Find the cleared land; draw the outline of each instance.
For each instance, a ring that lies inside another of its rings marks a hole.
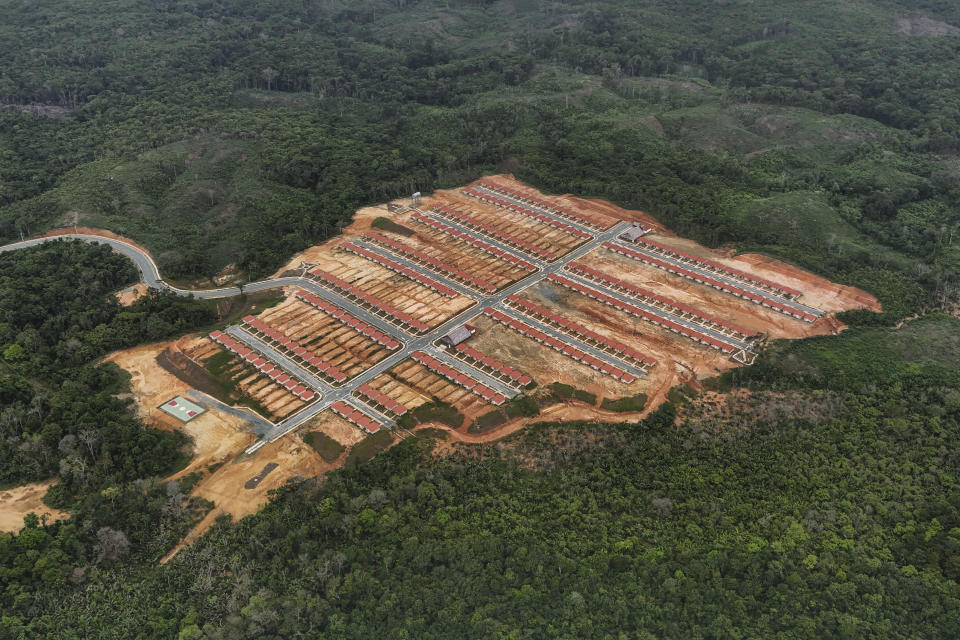
[[[48,523],[61,519],[69,518],[69,514],[49,507],[42,503],[42,499],[51,486],[52,482],[34,483],[0,491],[0,534],[8,532],[17,532],[22,529],[24,524],[23,520],[26,515],[33,513],[40,517],[46,514]]]
[[[440,426],[457,442],[487,442],[513,432],[532,420],[555,419],[635,420],[655,409],[677,383],[699,386],[699,380],[750,361],[771,338],[798,338],[842,330],[834,312],[855,308],[880,309],[876,300],[865,292],[832,283],[787,264],[758,255],[734,256],[679,238],[643,212],[621,210],[613,204],[568,196],[545,196],[505,175],[484,178],[463,189],[438,192],[415,206],[408,201],[363,209],[340,237],[297,255],[277,276],[300,278],[283,282],[286,300],[225,330],[119,354],[113,359],[134,374],[134,390],[147,417],[162,424],[153,408],[173,394],[195,387],[262,414],[269,434],[319,431],[348,448],[400,421],[401,425]],[[252,426],[228,411],[210,410],[183,427],[197,440],[197,457],[189,469],[208,469],[194,492],[218,504],[191,536],[203,531],[222,512],[238,517],[256,511],[267,499],[267,492],[293,477],[318,475],[351,459],[349,448],[335,460],[325,461],[297,435],[264,441],[256,456],[235,456],[254,439]],[[464,322],[473,328],[459,338],[470,357],[438,342],[446,332]],[[645,261],[616,247],[669,253],[674,263]],[[646,396],[624,413],[603,409],[602,400]],[[240,490],[270,462],[278,465],[254,487]],[[647,243],[625,235],[632,223],[643,225]],[[560,396],[548,391],[554,381],[568,385],[575,393]],[[439,415],[456,416],[457,427],[429,422]],[[703,279],[678,264],[700,268]],[[370,225],[377,218],[387,218],[392,224]],[[791,305],[807,310],[791,316]]]
[[[318,376],[314,389],[325,397],[342,386],[342,398],[381,422],[392,417],[369,394],[393,400],[407,411],[434,400],[449,403],[471,421],[491,408],[492,394],[520,390],[519,385],[484,390],[491,370],[478,361],[446,361],[439,369],[401,355],[438,354],[435,345],[409,344],[411,336],[440,337],[431,332],[454,317],[470,322],[479,330],[467,342],[497,364],[524,371],[541,387],[557,380],[597,396],[592,416],[601,419],[622,419],[626,416],[600,409],[600,400],[647,394],[646,412],[654,409],[676,382],[692,383],[732,367],[749,360],[771,338],[797,338],[841,330],[834,313],[859,306],[879,310],[877,301],[862,291],[838,285],[776,260],[756,255],[734,256],[679,238],[644,212],[627,211],[609,203],[566,195],[546,196],[506,175],[488,176],[461,189],[436,192],[413,208],[408,200],[362,209],[342,236],[297,255],[279,275],[329,274],[330,280],[311,278],[312,292],[345,308],[404,344],[403,354],[297,297],[297,289],[287,288],[287,300],[256,318],[282,334],[279,340],[257,333],[281,354]],[[817,313],[804,321],[764,304],[620,254],[599,241],[609,239],[622,246],[634,246],[620,236],[626,223],[642,223],[653,241],[736,273],[745,272],[793,292],[776,300],[788,303],[793,297]],[[274,423],[297,415],[309,403],[264,371],[279,363],[258,364],[256,352],[244,358],[205,339],[183,352],[242,400]],[[524,325],[519,332],[482,315],[489,304],[508,311],[499,293],[506,290],[576,324],[575,332],[513,306],[509,309]],[[581,265],[669,303],[623,309],[622,302],[637,303],[606,280],[586,279],[569,264]],[[640,366],[614,348],[596,344],[597,339],[628,347],[657,362]],[[309,365],[311,356],[345,374],[331,381]],[[282,342],[291,338],[299,351],[287,352]],[[564,286],[562,278],[573,278],[580,288]],[[557,338],[572,349],[558,349]],[[376,218],[392,223],[371,226]]]

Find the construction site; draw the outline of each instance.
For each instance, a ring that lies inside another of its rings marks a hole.
[[[227,414],[232,431],[230,452],[208,442],[217,456],[201,456],[206,463],[234,460],[197,484],[200,495],[229,495],[238,476],[254,476],[270,460],[283,457],[276,470],[266,468],[248,497],[261,505],[268,491],[292,476],[334,467],[303,444],[302,434],[318,431],[347,448],[375,434],[396,441],[422,428],[445,429],[454,441],[489,442],[544,417],[619,422],[639,420],[657,407],[676,384],[692,385],[733,367],[750,366],[769,340],[834,333],[842,329],[835,313],[856,308],[880,309],[876,300],[862,291],[838,285],[773,259],[708,249],[676,236],[644,212],[624,210],[606,202],[542,194],[506,175],[485,177],[465,187],[360,210],[340,236],[295,256],[266,285],[282,287],[283,299],[259,313],[200,336],[188,337],[166,347],[164,375],[181,380],[174,390],[193,388],[191,399],[220,390],[188,426],[191,433]],[[132,371],[134,391],[147,378],[142,357],[127,358],[124,351],[111,359]],[[169,398],[154,394],[140,402],[142,413],[161,424],[155,409]],[[511,410],[528,399],[540,404],[542,417]],[[609,409],[630,398],[627,411]],[[556,396],[557,383],[573,394]]]

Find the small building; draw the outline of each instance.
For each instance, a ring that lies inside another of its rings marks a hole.
[[[637,222],[634,222],[629,228],[620,235],[620,238],[629,242],[636,242],[637,239],[651,232],[653,229],[648,228]]]
[[[469,325],[465,324],[455,328],[441,338],[441,343],[450,347],[454,347],[470,338],[475,333],[476,329]]]

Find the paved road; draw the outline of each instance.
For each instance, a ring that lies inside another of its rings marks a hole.
[[[511,307],[503,306],[500,311],[541,331],[570,344],[587,353],[611,365],[639,376],[646,376],[647,372],[640,368],[630,364],[604,351],[532,317],[524,314]]]
[[[824,315],[823,311],[804,304],[796,300],[784,297],[719,272],[715,272],[678,259],[674,257],[665,255],[651,250],[640,244],[629,244],[613,241],[617,245],[629,250],[635,251],[656,259],[667,262],[706,277],[724,282],[739,288],[780,302],[819,317]]]
[[[256,443],[246,451],[252,453],[268,442],[277,440],[306,422],[338,400],[350,401],[388,425],[393,423],[364,404],[351,397],[353,390],[370,381],[408,357],[412,351],[426,350],[443,357],[431,344],[455,327],[480,314],[486,306],[499,307],[504,299],[536,283],[551,273],[561,273],[568,262],[578,259],[604,242],[614,238],[630,224],[622,221],[603,234],[594,233],[593,238],[553,263],[546,264],[501,243],[485,238],[489,243],[540,267],[539,271],[528,275],[496,294],[487,296],[479,295],[460,284],[412,262],[404,261],[408,266],[443,282],[476,300],[478,304],[458,314],[425,335],[405,338],[403,346],[341,387],[335,389],[297,365],[268,345],[236,326],[227,328],[227,332],[255,347],[322,393],[323,397],[293,416],[276,424]],[[107,244],[132,259],[141,271],[144,281],[150,288],[165,289],[180,295],[192,295],[198,298],[211,299],[234,296],[241,292],[239,286],[207,290],[183,290],[163,282],[155,264],[148,254],[125,242],[88,234],[70,234],[66,236],[35,239],[0,247],[0,251],[9,251],[53,241],[63,237]],[[391,335],[396,335],[398,327],[306,277],[282,277],[243,285],[243,293],[250,293],[288,285],[303,288],[341,307],[373,326]],[[449,364],[507,395],[514,396],[516,392],[488,376],[475,374],[473,367],[451,358]],[[444,223],[475,235],[479,234],[442,218]],[[598,358],[609,359],[598,353],[590,352]],[[544,326],[544,332],[550,332],[551,328]]]
[[[410,260],[404,256],[393,252],[381,246],[358,239],[353,241],[357,245],[362,247],[383,257],[388,258],[409,268],[425,276],[437,281],[455,290],[462,295],[467,297],[474,298],[478,295],[477,291],[457,281],[450,278],[442,272],[436,271]]]
[[[543,267],[548,263],[534,255],[518,250],[503,242],[493,235],[489,235],[483,232],[472,229],[460,223],[453,219],[447,218],[431,213],[421,211],[420,213],[459,231],[472,235],[491,245],[511,254],[516,258],[532,264],[537,267]]]
[[[570,226],[591,234],[595,234],[597,230],[572,220],[555,214],[538,206],[523,202],[520,200],[485,187],[483,186],[475,186],[474,189],[491,196],[496,197],[550,217],[556,221],[561,222]]]
[[[252,452],[268,442],[272,442],[294,430],[314,415],[337,400],[349,400],[353,389],[367,383],[408,357],[413,351],[422,350],[436,352],[430,344],[457,326],[477,316],[487,307],[505,308],[501,304],[505,298],[535,284],[550,273],[561,273],[565,264],[581,257],[598,246],[603,242],[615,237],[630,225],[624,221],[573,251],[556,263],[543,266],[541,271],[532,273],[498,293],[490,296],[471,295],[478,300],[478,304],[458,314],[425,335],[408,339],[404,346],[351,380],[345,385],[326,394],[322,402],[316,402],[309,406],[321,408],[300,420],[291,419],[280,424],[262,440],[251,447],[247,452]],[[452,366],[472,376],[473,368],[461,362],[457,367],[451,361]],[[330,300],[342,305],[352,312],[354,305],[348,301]],[[313,290],[320,296],[325,296],[331,292],[317,286]],[[308,280],[297,278],[290,278],[301,287]],[[439,275],[440,280],[453,286],[453,282]]]
[[[272,363],[278,365],[305,384],[325,395],[334,388],[325,381],[316,376],[284,354],[267,343],[244,329],[239,325],[231,325],[226,328],[225,332],[231,335],[268,358]]]
[[[207,409],[215,409],[224,413],[238,417],[247,421],[251,424],[253,432],[261,436],[267,433],[275,427],[275,425],[250,409],[234,407],[220,401],[207,394],[196,389],[188,389],[185,393],[197,404]]]
[[[598,290],[623,302],[639,307],[657,315],[664,316],[686,327],[715,338],[741,349],[751,351],[753,344],[735,338],[723,332],[716,330],[647,303],[642,302],[637,299],[570,273],[564,273],[563,276],[582,285]]]
[[[163,284],[156,266],[149,254],[130,244],[122,241],[95,235],[78,233],[32,239],[0,246],[0,252],[7,252],[57,241],[63,239],[76,239],[94,243],[105,244],[133,260],[141,272],[143,281],[151,288],[170,288]]]
[[[479,382],[495,390],[508,398],[512,398],[516,396],[518,392],[513,388],[488,374],[468,364],[463,362],[447,353],[442,348],[432,347],[428,352],[433,356],[459,371],[462,371]]]

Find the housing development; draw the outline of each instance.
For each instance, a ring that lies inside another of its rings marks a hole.
[[[248,450],[249,454],[299,428],[326,410],[369,434],[397,427],[397,420],[427,402],[447,402],[471,421],[537,387],[561,382],[603,398],[646,397],[648,410],[660,402],[663,389],[733,366],[750,365],[769,338],[802,336],[833,331],[832,312],[867,304],[852,291],[773,261],[750,263],[701,248],[670,233],[651,217],[603,203],[540,194],[507,176],[492,176],[460,189],[386,206],[386,216],[359,216],[340,238],[299,255],[272,284],[285,284],[282,302],[191,344],[184,354],[204,367],[211,357],[228,358],[224,370],[272,425]]]

